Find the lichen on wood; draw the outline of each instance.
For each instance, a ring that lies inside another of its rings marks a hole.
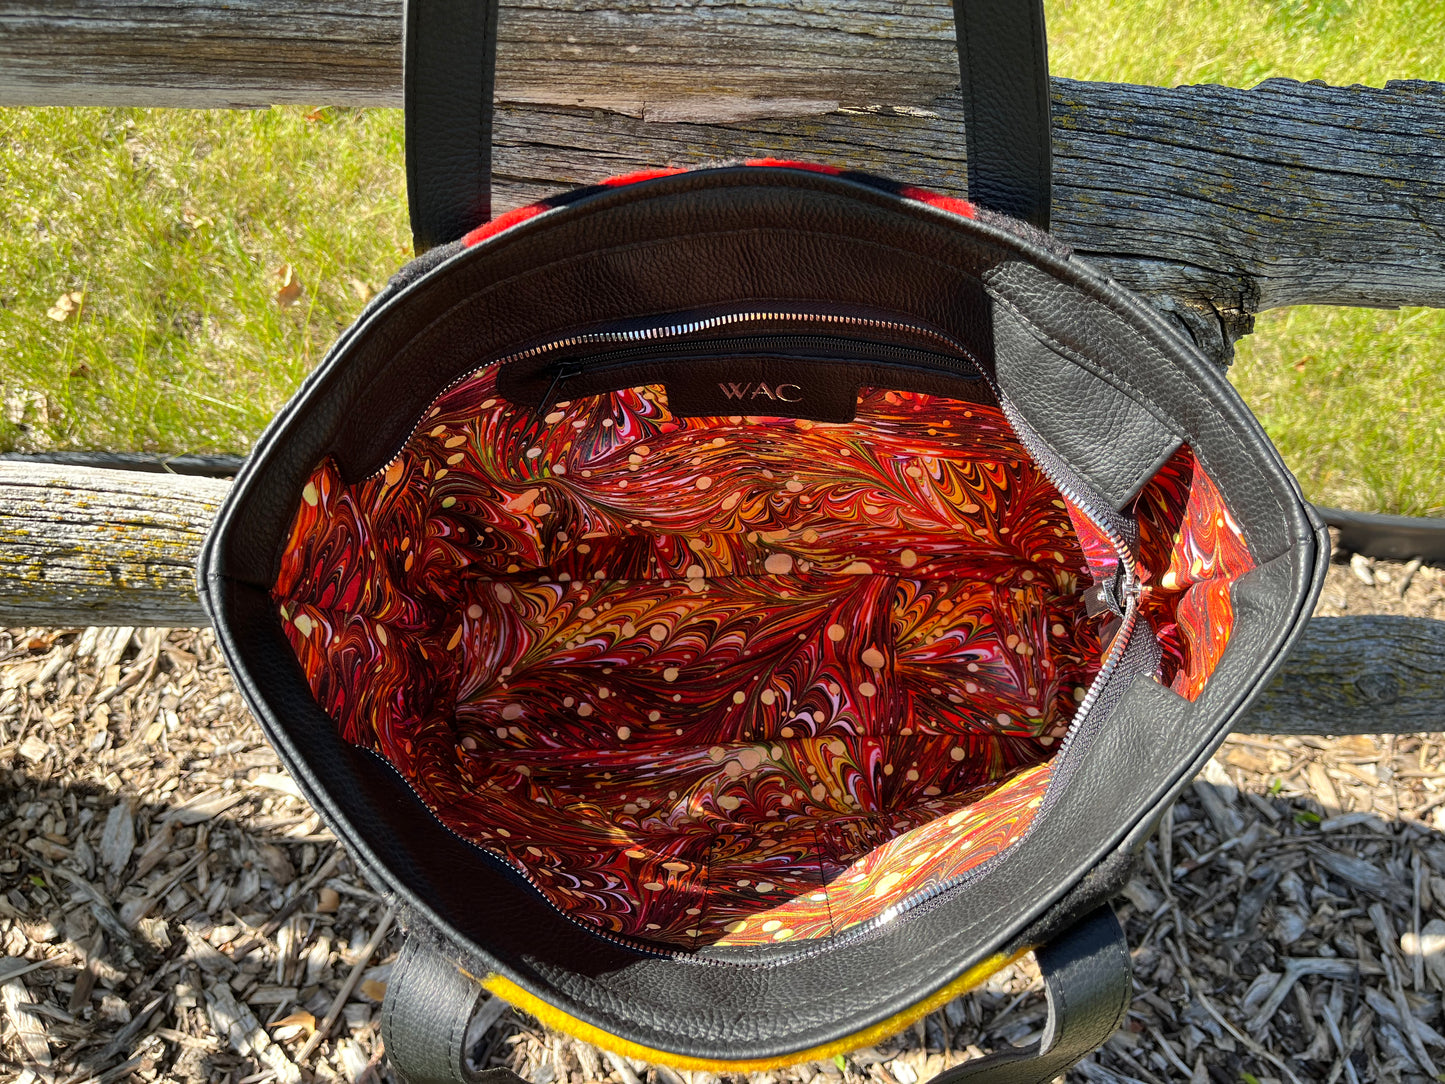
[[[206,623],[195,590],[194,569],[201,542],[229,486],[218,480],[84,468],[0,462],[0,623],[67,625],[189,625]]]

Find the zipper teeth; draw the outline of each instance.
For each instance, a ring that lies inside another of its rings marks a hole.
[[[583,922],[554,902],[529,870],[506,856],[459,833],[439,817],[426,798],[422,796],[413,783],[392,763],[376,751],[364,746],[359,746],[382,761],[416,797],[440,827],[467,846],[503,863],[519,875],[552,910],[588,933],[625,948],[656,957],[676,957],[694,959],[680,950],[664,949],[640,940],[633,940],[613,934],[595,925]],[[721,962],[701,960],[697,962]]]
[[[1137,574],[1137,565],[1130,545],[1120,532],[1110,523],[1110,517],[1094,507],[1094,501],[1076,486],[1071,476],[1064,472],[1056,455],[1046,447],[1032,429],[1017,413],[1013,404],[994,383],[993,387],[1003,411],[1017,435],[1041,470],[1060,493],[1078,508],[1102,532],[1113,547],[1127,573],[1126,588],[1132,587]]]
[[[653,341],[739,324],[786,320],[903,332],[924,336],[960,353],[977,367],[978,361],[966,347],[941,332],[905,322],[834,314],[798,312],[745,312],[725,314],[680,324],[626,331],[586,333],[552,341],[477,365],[450,381],[428,404],[390,459],[366,478],[373,479],[382,475],[401,458],[407,446],[428,419],[431,411],[445,395],[483,369],[529,359],[577,345]]]
[[[1129,543],[1077,485],[1053,452],[1032,432],[993,378],[966,347],[945,334],[905,322],[831,314],[788,312],[747,312],[721,315],[681,324],[619,332],[592,332],[552,341],[474,367],[448,383],[422,413],[394,456],[369,477],[378,477],[397,461],[429,416],[431,410],[448,392],[484,368],[528,359],[576,345],[654,341],[743,323],[787,320],[904,332],[928,337],[957,352],[974,364],[990,385],[1010,426],[1043,474],[1111,543],[1125,571],[1126,607],[1121,626],[1075,714],[1053,759],[1062,759],[1118,665],[1138,623],[1138,608],[1135,593],[1137,565]],[[767,968],[809,958],[861,938],[904,914],[981,876],[989,867],[1033,831],[1033,822],[1016,841],[972,870],[903,899],[871,919],[817,942],[806,950],[754,964],[720,960],[621,937],[579,919],[553,902],[529,871],[508,858],[457,833],[432,811],[432,816],[449,834],[501,861],[521,876],[554,912],[593,935],[630,950],[700,966]],[[408,779],[391,767],[430,812],[430,806]]]
[[[962,346],[944,334],[909,323],[870,318],[818,313],[747,312],[721,315],[681,324],[619,332],[594,332],[552,341],[500,359],[500,364],[532,358],[554,350],[595,343],[618,343],[664,339],[737,324],[784,320],[789,320],[901,331],[924,335],[952,348],[967,353]]]
[[[650,353],[647,346],[621,350],[615,350],[595,355],[584,364],[576,358],[557,363],[558,367],[554,372],[561,372],[566,379],[585,373],[605,372],[620,365],[627,365]],[[923,347],[889,343],[866,343],[868,353],[883,356],[936,359],[943,358],[951,362],[968,362],[971,367],[977,368],[977,361],[958,345],[949,343],[949,348],[964,353],[963,357],[941,354]],[[817,334],[798,333],[756,338],[740,338],[727,341],[729,347],[743,352],[760,344],[771,346],[779,339],[803,343],[810,347],[834,341]],[[714,340],[702,340],[697,343],[684,345],[711,345]]]
[[[976,867],[960,875],[923,890],[891,906],[882,913],[819,944],[816,949],[786,959],[793,960],[841,946],[876,930],[888,922],[980,877],[1000,858],[1032,833],[1035,824],[1031,821],[1022,834],[1001,851]],[[1117,668],[1138,623],[1139,611],[1136,597],[1131,593],[1128,597],[1121,625],[1102,661],[1099,670],[1076,711],[1053,759],[1055,763],[1064,757]],[[1128,558],[1129,577],[1125,587],[1132,585],[1134,563],[1130,551],[1120,535],[1090,512],[1090,507],[1065,488],[1065,481],[1035,456],[1035,462],[1055,486],[1103,531],[1115,546],[1122,560]],[[1030,442],[1016,423],[1014,429],[1027,448]],[[1007,402],[995,384],[994,389],[1002,404]],[[1015,420],[1008,406],[1004,410],[1012,425]]]
[[[1136,628],[1139,618],[1138,602],[1131,597],[1126,604],[1126,610],[1119,629],[1101,665],[1100,670],[1080,704],[1055,757],[1062,757],[1067,750],[1119,664]]]
[[[924,891],[887,909],[882,914],[828,938],[820,939],[808,948],[769,960],[754,963],[716,959],[680,949],[663,948],[654,943],[623,937],[580,919],[554,902],[529,870],[502,854],[459,833],[440,818],[410,780],[388,760],[369,748],[361,747],[383,762],[415,796],[441,828],[467,846],[501,862],[520,876],[552,911],[588,934],[629,950],[657,958],[669,959],[691,965],[743,969],[765,969],[815,956],[872,931],[907,910],[972,877],[974,870],[959,878]]]
[[[968,884],[984,874],[998,860],[1032,834],[1036,823],[1031,821],[1022,834],[1001,851],[976,867],[956,877],[919,891],[912,896],[893,905],[877,916],[820,943],[816,949],[786,959],[790,961],[842,946],[874,931],[903,914],[917,909],[935,900],[943,894]],[[1132,597],[1127,604],[1124,618],[1096,677],[1078,708],[1054,757],[1055,762],[1064,757],[1122,658],[1138,622],[1137,602]]]

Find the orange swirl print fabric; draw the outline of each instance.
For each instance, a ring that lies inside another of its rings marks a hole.
[[[346,738],[386,757],[449,829],[512,862],[560,910],[607,933],[680,949],[825,937],[870,920],[901,900],[966,873],[1022,837],[1044,796],[1050,756],[1099,664],[1099,631],[1079,603],[1088,568],[1065,503],[1028,457],[996,407],[913,393],[863,388],[855,422],[836,424],[772,417],[676,418],[659,387],[641,387],[556,404],[542,419],[496,395],[494,370],[483,370],[444,393],[396,460],[376,476],[347,484],[329,461],[316,467],[298,508],[274,592],[286,632],[317,699]],[[1202,532],[1223,507],[1190,460],[1142,499],[1156,523],[1143,540],[1162,572],[1155,623],[1173,628],[1176,667],[1187,683],[1213,666],[1218,583],[1158,548],[1178,512],[1200,562],[1228,541]],[[1209,567],[1236,569],[1234,550]]]
[[[1141,492],[1134,509],[1140,528],[1140,554],[1146,589],[1142,609],[1155,628],[1165,657],[1160,679],[1191,701],[1198,698],[1228,644],[1234,621],[1230,584],[1256,566],[1241,531],[1214,482],[1199,465],[1191,448],[1182,446]]]

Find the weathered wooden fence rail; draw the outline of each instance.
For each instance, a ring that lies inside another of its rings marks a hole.
[[[87,468],[0,462],[0,621],[2,625],[202,625],[208,621],[197,600],[193,572],[200,543],[230,484],[210,479]],[[1265,733],[1360,733],[1444,730],[1445,621],[1370,616],[1315,619],[1281,674],[1256,705],[1240,730]]]
[[[1308,302],[1380,306],[1445,304],[1445,85],[1415,82],[1346,89],[1274,79],[1250,91],[1212,86],[1167,89],[1055,80],[1055,231],[1125,284],[1146,292],[1220,362],[1260,309]],[[521,203],[547,191],[642,166],[764,154],[829,160],[960,191],[965,187],[957,72],[948,0],[830,0],[820,7],[783,0],[698,0],[685,5],[636,0],[577,5],[568,0],[515,0],[501,12],[497,165],[501,206]],[[322,7],[300,0],[229,0],[225,5],[138,0],[0,0],[0,104],[262,105],[277,102],[397,105],[400,101],[400,0],[345,0]]]
[[[1347,88],[1273,80],[1248,91],[1214,86],[1167,89],[1055,79],[1054,84],[1055,232],[1120,281],[1144,292],[1221,363],[1261,309],[1300,303],[1445,306],[1445,85],[1419,82]],[[825,160],[962,192],[966,173],[949,0],[832,0],[817,7],[786,0],[604,0],[509,0],[501,17],[496,153],[499,209],[563,187],[644,166],[766,155]],[[320,7],[305,0],[0,0],[0,104],[256,106],[287,102],[344,105],[400,105],[401,0],[342,0]],[[227,485],[203,479],[0,463],[0,624],[192,624],[204,622],[191,577],[196,554]],[[1277,733],[1399,732],[1445,728],[1445,623],[1398,618],[1315,619],[1302,644],[1242,728]]]

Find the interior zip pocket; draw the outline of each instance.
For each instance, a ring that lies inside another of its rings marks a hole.
[[[883,386],[968,400],[994,402],[977,364],[967,354],[853,337],[778,332],[725,337],[669,338],[613,349],[597,349],[595,344],[560,348],[537,356],[502,363],[497,389],[512,402],[531,408],[539,419],[559,401],[646,385],[663,385],[671,412],[680,416],[767,415],[842,422],[853,419],[860,387]]]

